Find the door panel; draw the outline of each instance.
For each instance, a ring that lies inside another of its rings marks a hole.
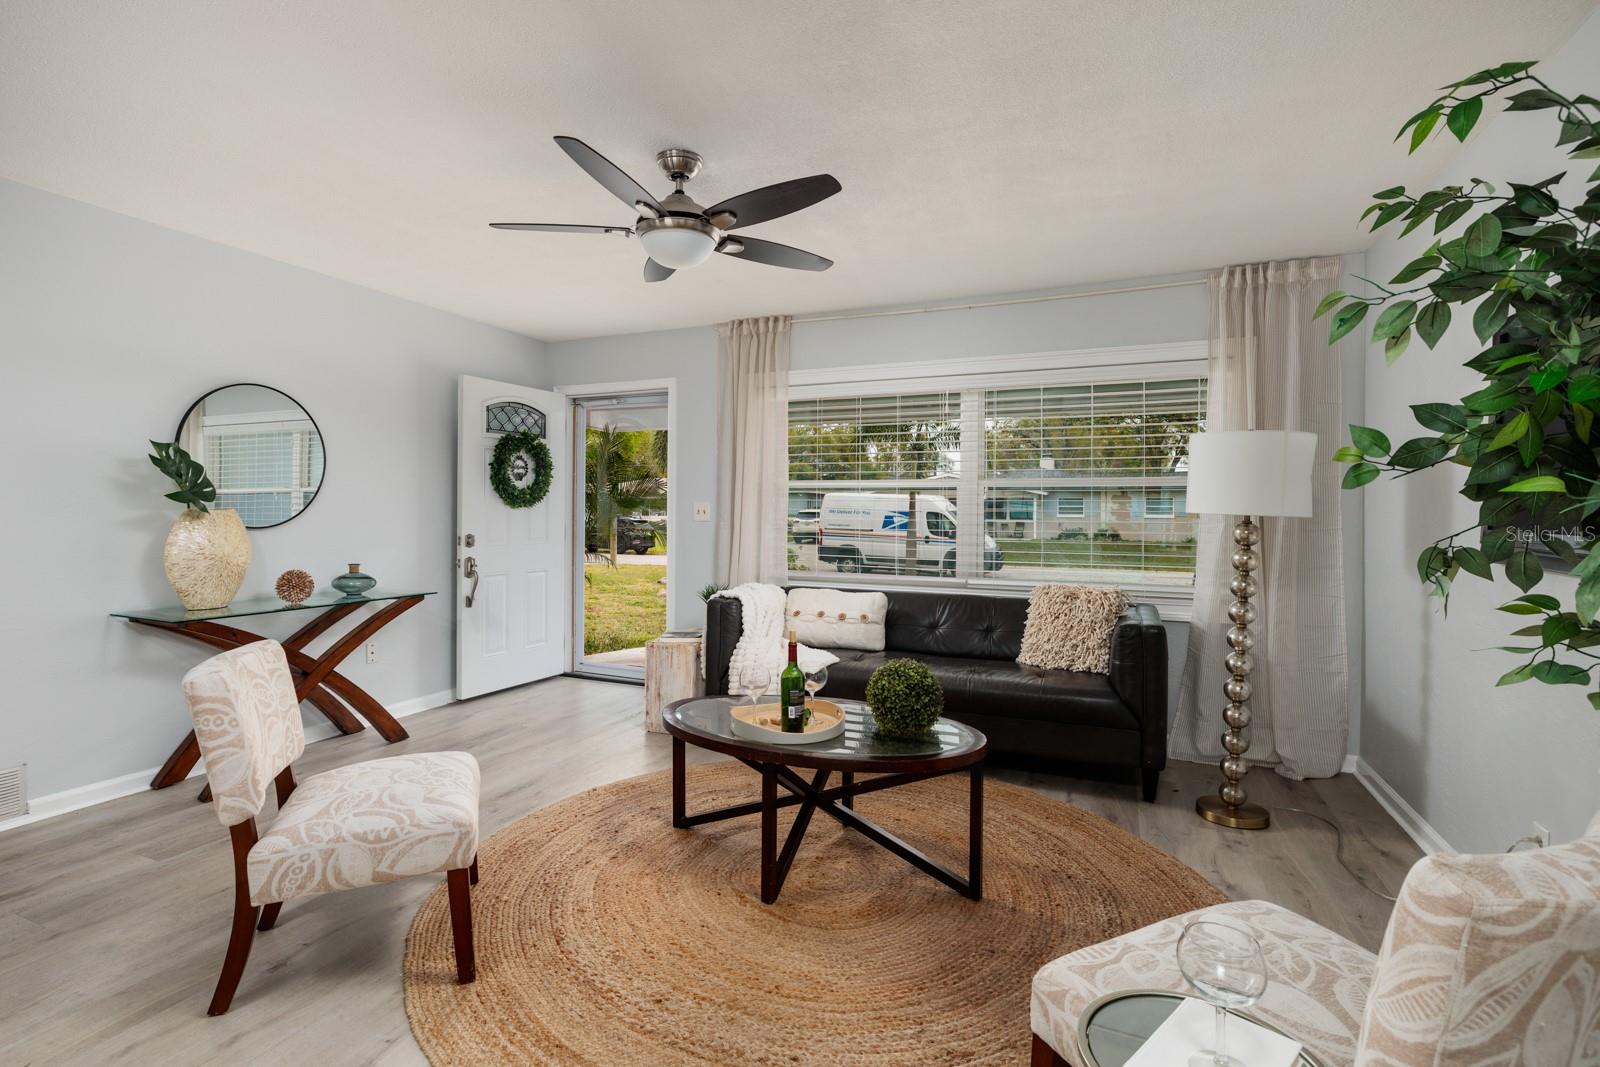
[[[457,624],[457,695],[464,698],[534,681],[563,672],[567,666],[568,602],[566,576],[571,570],[566,539],[551,532],[564,530],[566,509],[571,497],[571,452],[566,399],[555,393],[465,376],[460,382],[458,435]],[[545,499],[530,509],[513,509],[503,503],[490,485],[489,466],[500,433],[489,430],[489,410],[509,404],[524,405],[543,418],[544,439],[551,451],[554,469],[551,488]],[[470,557],[476,570],[476,589],[465,563]]]

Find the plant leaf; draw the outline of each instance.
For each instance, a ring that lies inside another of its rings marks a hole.
[[[1346,472],[1342,481],[1342,489],[1355,489],[1367,484],[1376,479],[1380,473],[1379,467],[1367,462],[1359,462],[1350,467]]]
[[[1390,461],[1396,466],[1408,469],[1418,469],[1436,464],[1444,458],[1450,450],[1449,444],[1439,438],[1421,437],[1404,442],[1394,453]]]
[[[1488,446],[1490,451],[1500,448],[1509,446],[1519,440],[1527,433],[1530,421],[1527,411],[1522,411],[1500,429]]]
[[[1483,256],[1492,255],[1499,247],[1502,236],[1502,225],[1499,219],[1491,213],[1486,213],[1474,221],[1466,230],[1464,236],[1466,242],[1465,249],[1468,255]]]
[[[1529,680],[1532,676],[1532,670],[1531,665],[1525,665],[1503,674],[1497,681],[1495,686],[1499,687],[1516,684]]]
[[[1519,544],[1515,546],[1505,564],[1507,578],[1516,586],[1525,592],[1539,583],[1543,576],[1543,568],[1534,552],[1526,545]]]
[[[1349,333],[1364,319],[1369,307],[1366,302],[1348,304],[1335,313],[1331,321],[1330,333],[1328,343],[1332,345]]]
[[[1401,300],[1387,307],[1378,318],[1373,329],[1372,339],[1376,341],[1394,337],[1411,325],[1415,315],[1417,306],[1414,300]]]
[[[1437,103],[1423,112],[1413,128],[1408,154],[1414,153],[1425,141],[1437,123],[1440,113]]]
[[[1492,580],[1493,575],[1489,560],[1485,554],[1479,550],[1466,546],[1455,548],[1452,554],[1453,561],[1468,573],[1486,580]]]
[[[1518,481],[1502,488],[1499,492],[1508,493],[1535,493],[1540,492],[1565,493],[1565,485],[1560,478],[1548,475],[1540,475]]]
[[[1448,565],[1446,551],[1440,547],[1435,545],[1425,548],[1419,556],[1417,562],[1417,569],[1420,579],[1425,582],[1429,581],[1444,571]]]
[[[1575,602],[1578,617],[1585,626],[1591,625],[1600,609],[1600,573],[1590,573],[1581,580],[1577,589]]]
[[[1532,677],[1547,684],[1557,685],[1562,684],[1586,684],[1590,681],[1589,670],[1572,664],[1546,660],[1533,665],[1531,672]]]
[[[1441,300],[1435,300],[1425,306],[1416,318],[1416,332],[1429,349],[1433,349],[1448,328],[1451,318],[1451,312],[1447,303]]]
[[[1427,403],[1410,406],[1417,422],[1426,428],[1441,433],[1461,433],[1467,430],[1472,420],[1460,406],[1442,403]]]
[[[1386,365],[1392,366],[1403,354],[1409,344],[1411,337],[1411,331],[1409,327],[1394,336],[1389,338],[1385,341],[1384,354]]]
[[[1313,318],[1319,318],[1345,298],[1347,294],[1341,290],[1334,290],[1320,301],[1314,313]]]
[[[1478,120],[1483,110],[1483,97],[1475,96],[1462,101],[1452,108],[1447,117],[1447,127],[1458,140],[1464,142]]]
[[[1352,443],[1362,451],[1363,455],[1371,457],[1386,457],[1392,452],[1392,446],[1387,436],[1380,431],[1373,428],[1350,423],[1349,427]]]
[[[1341,463],[1348,463],[1360,461],[1363,457],[1363,453],[1358,449],[1351,446],[1342,446],[1331,457],[1333,461]]]

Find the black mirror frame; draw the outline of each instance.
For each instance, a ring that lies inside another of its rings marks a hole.
[[[279,393],[301,410],[312,424],[322,445],[323,461],[323,475],[316,488],[298,511],[280,522],[259,526],[246,526],[247,530],[267,530],[283,525],[303,515],[319,496],[327,475],[328,453],[326,439],[314,417],[295,397],[283,390],[265,383],[240,381],[230,383],[211,389],[192,402],[179,419],[173,435],[174,442],[180,440],[183,426],[196,408],[212,395],[223,390],[244,386],[263,388]]]

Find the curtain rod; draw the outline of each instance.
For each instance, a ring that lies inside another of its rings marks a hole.
[[[908,315],[942,311],[979,309],[1089,297],[1132,293],[1207,284],[1206,277],[1188,280],[1095,290],[1085,290],[1039,296],[958,304],[938,305],[910,308],[815,315],[795,316],[792,320],[793,324]]]

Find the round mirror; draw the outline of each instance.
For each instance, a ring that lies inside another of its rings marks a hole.
[[[275,389],[257,384],[235,384],[216,389],[200,397],[180,419],[176,443],[203,465],[217,491],[213,507],[237,510],[246,528],[265,528],[287,522],[306,508],[316,496],[324,476],[325,456],[319,428],[305,409],[291,397]]]

